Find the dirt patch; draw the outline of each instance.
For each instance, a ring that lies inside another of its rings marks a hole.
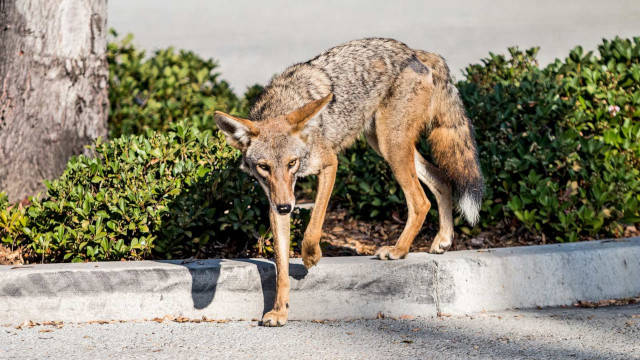
[[[392,214],[390,219],[378,222],[358,220],[349,216],[345,210],[338,210],[327,214],[321,244],[324,256],[369,255],[373,255],[379,246],[393,245],[403,230],[405,223],[397,214]],[[536,236],[523,232],[518,232],[516,228],[509,229],[508,225],[503,224],[501,228],[487,230],[475,235],[465,234],[456,227],[456,232],[451,250],[463,250],[534,245],[545,244],[547,239],[543,236]],[[438,230],[436,222],[426,221],[422,230],[414,241],[411,248],[411,252],[428,252],[432,241]]]
[[[397,213],[392,213],[390,219],[379,222],[358,220],[349,216],[346,210],[335,210],[327,213],[321,241],[324,256],[373,255],[379,246],[393,245],[403,230],[405,222]],[[543,235],[534,235],[512,223],[502,223],[494,227],[476,234],[465,234],[462,227],[456,227],[456,232],[451,250],[465,250],[520,246],[539,245],[555,242],[548,239]],[[412,244],[411,252],[428,252],[432,240],[437,233],[437,221],[426,220],[422,230]],[[640,232],[635,226],[628,226],[625,230],[624,237],[640,236]]]
[[[19,248],[12,251],[10,248],[0,244],[0,265],[15,265],[24,264],[24,260],[22,252],[22,248]]]
[[[621,306],[633,304],[640,304],[640,296],[635,297],[616,299],[611,299],[601,300],[596,302],[588,301],[577,301],[574,305],[575,307],[588,308],[594,308],[614,306]]]

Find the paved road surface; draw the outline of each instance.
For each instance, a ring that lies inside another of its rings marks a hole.
[[[459,70],[470,63],[477,63],[491,51],[505,54],[507,47],[517,45],[521,47],[542,46],[538,57],[543,65],[558,57],[567,57],[568,50],[579,44],[593,50],[603,37],[624,36],[640,36],[640,5],[637,0],[535,0],[458,0],[436,1],[414,0],[397,1],[377,0],[337,0],[315,1],[279,0],[262,1],[246,0],[223,1],[199,0],[109,0],[108,25],[123,33],[134,32],[136,43],[147,49],[162,48],[170,45],[196,51],[201,56],[218,58],[223,78],[229,80],[237,93],[243,93],[247,85],[258,83],[265,84],[272,75],[282,71],[287,66],[310,58],[327,48],[352,39],[375,36],[392,37],[405,42],[413,47],[438,52],[445,56],[457,77],[461,78]]]
[[[251,321],[221,323],[133,322],[106,324],[65,324],[60,328],[49,326],[37,326],[29,328],[0,327],[0,359],[37,359],[50,358],[73,359],[199,359],[203,358],[238,359],[454,359],[480,358],[503,359],[640,359],[640,305],[594,309],[572,308],[500,312],[468,316],[395,320],[390,319],[343,322],[292,322],[282,328],[264,328]]]

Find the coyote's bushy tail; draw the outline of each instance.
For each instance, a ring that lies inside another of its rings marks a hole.
[[[415,55],[433,71],[433,79],[435,87],[430,106],[431,124],[428,137],[433,158],[437,165],[453,183],[458,197],[458,207],[470,224],[475,224],[479,218],[479,213],[482,203],[484,183],[479,164],[476,145],[471,122],[467,116],[457,89],[453,83],[447,65],[441,56],[431,53],[420,51]]]

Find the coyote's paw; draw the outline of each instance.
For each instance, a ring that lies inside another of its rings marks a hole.
[[[375,255],[375,257],[376,255],[379,259],[384,260],[388,259],[391,260],[401,259],[407,256],[408,251],[403,251],[399,249],[394,246],[384,246],[380,248],[379,248]]]
[[[450,248],[452,244],[452,240],[453,236],[449,236],[441,235],[439,232],[434,239],[430,248],[429,252],[433,254],[441,254],[443,253]]]
[[[308,269],[312,267],[317,264],[322,256],[322,252],[318,242],[312,243],[303,241],[302,246],[302,256],[304,265]]]
[[[268,312],[263,316],[261,324],[262,326],[271,327],[279,327],[285,325],[287,321],[288,316],[287,311],[277,311],[273,310]]]

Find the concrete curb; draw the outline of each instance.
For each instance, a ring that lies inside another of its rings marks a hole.
[[[640,292],[640,237],[635,238],[488,250],[451,252],[441,255],[414,253],[400,261],[380,261],[367,257],[323,258],[318,265],[307,272],[299,259],[293,259],[290,265],[291,283],[290,320],[373,318],[381,312],[389,316],[430,316],[438,313],[461,314],[481,311],[571,304],[577,300],[596,300],[637,296]],[[24,266],[0,266],[0,324],[16,324],[26,320],[39,321],[58,320],[76,322],[98,320],[128,320],[161,317],[169,315],[177,317],[223,319],[245,319],[260,318],[272,306],[275,283],[275,268],[272,262],[261,259],[234,260],[156,261],[34,265]]]

